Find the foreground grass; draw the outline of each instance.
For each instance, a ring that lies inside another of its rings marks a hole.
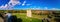
[[[26,16],[26,13],[14,13],[12,14],[17,16],[17,18],[21,18],[22,20],[22,22],[42,22],[42,20],[37,18],[29,17]]]

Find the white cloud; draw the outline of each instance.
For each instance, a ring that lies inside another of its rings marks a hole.
[[[22,5],[23,7],[25,5],[26,1],[24,1]]]
[[[11,1],[7,4],[11,4],[10,3],[14,6],[17,4],[20,4],[20,2],[16,0],[9,0]]]
[[[44,9],[47,10],[49,8],[45,7]]]
[[[32,4],[26,4],[26,1],[24,1],[22,5],[22,6],[27,5],[28,6]]]
[[[26,4],[28,6],[32,4]]]
[[[49,10],[60,10],[60,9],[56,8],[52,8]]]
[[[41,7],[39,6],[35,6],[30,8],[33,10],[41,10]]]
[[[25,3],[26,3],[26,1],[22,2]]]
[[[22,4],[23,7],[25,4]]]
[[[18,4],[22,4],[18,1],[20,0],[10,0],[7,5],[6,3],[4,7],[3,4],[1,7],[0,5],[0,9],[6,10],[4,9],[9,10],[11,9],[12,10],[14,8],[11,8]]]
[[[52,10],[56,10],[56,8],[52,8]]]
[[[3,6],[4,5],[0,6],[0,8],[1,8],[5,7]]]

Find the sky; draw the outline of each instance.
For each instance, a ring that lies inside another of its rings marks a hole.
[[[38,10],[60,10],[60,0],[0,0],[0,10],[5,10],[6,8],[6,11],[9,7],[9,10],[18,10],[25,9],[23,10],[27,9]]]

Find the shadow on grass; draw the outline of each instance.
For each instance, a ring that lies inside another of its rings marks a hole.
[[[20,18],[18,18],[14,15],[12,16],[11,17],[12,22],[22,22],[22,19]]]
[[[22,20],[23,19],[19,18],[18,17],[17,22],[22,22]]]

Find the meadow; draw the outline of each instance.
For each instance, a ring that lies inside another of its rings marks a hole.
[[[27,18],[26,13],[14,13],[12,14],[18,16],[16,17],[22,19],[22,22],[42,22],[42,18],[45,18],[41,15],[42,16],[36,15],[32,15],[32,17],[28,17]],[[46,15],[45,17],[47,17]]]
[[[58,13],[59,11],[52,11],[44,10],[45,11],[39,10],[32,10],[32,17],[27,17],[27,13],[26,10],[0,10],[0,12],[9,12],[13,14],[11,15],[15,15],[17,17],[18,21],[19,22],[42,22],[42,19],[47,18],[49,17],[47,16],[52,14],[50,13],[54,14],[52,13],[55,12],[58,14]],[[60,16],[60,13],[59,12],[59,14]],[[53,16],[53,18],[54,18],[54,17]]]

